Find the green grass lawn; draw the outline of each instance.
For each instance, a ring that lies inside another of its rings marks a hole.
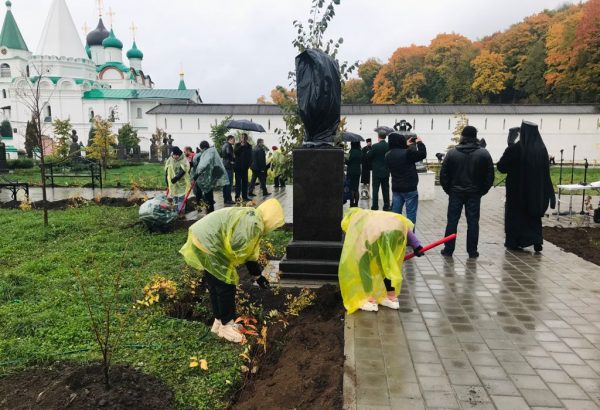
[[[116,271],[122,269],[123,279],[119,309],[125,312],[153,276],[159,274],[182,284],[186,269],[178,250],[185,241],[187,232],[182,230],[167,234],[152,234],[136,224],[138,208],[113,208],[84,204],[83,207],[49,212],[50,226],[44,229],[40,211],[0,210],[0,224],[2,231],[0,256],[0,376],[34,366],[50,364],[57,361],[85,362],[99,360],[100,355],[93,338],[87,313],[74,273],[77,267],[89,281],[94,277],[92,267],[98,271],[103,283],[110,285]],[[215,339],[204,324],[168,318],[159,308],[138,311],[130,317],[124,336],[124,347],[115,358],[116,362],[129,364],[140,370],[157,376],[173,389],[179,408],[217,409],[226,407],[241,379],[239,354],[242,347]],[[208,371],[188,368],[191,355],[208,359]],[[121,261],[126,248],[126,258]]]
[[[144,163],[143,165],[129,166],[123,166],[119,168],[108,169],[104,180],[103,181],[103,186],[113,188],[117,187],[130,188],[135,184],[142,189],[166,189],[164,174],[164,165],[155,163]],[[15,171],[7,176],[10,180],[17,180],[20,182],[27,182],[32,185],[37,186],[41,186],[41,179],[39,167],[37,166],[31,169],[19,169]],[[87,177],[85,178],[55,178],[55,184],[58,186],[69,186],[78,187],[86,185],[91,183],[91,178]]]

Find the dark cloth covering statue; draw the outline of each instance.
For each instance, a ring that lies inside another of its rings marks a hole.
[[[506,186],[505,227],[506,238],[505,246],[510,249],[515,250],[534,245],[535,251],[541,251],[543,242],[542,227],[542,219],[549,206],[553,209],[555,205],[555,195],[550,176],[548,152],[540,134],[537,125],[529,122],[523,122],[521,127],[519,140],[515,144],[517,129],[510,129],[509,144],[497,165],[498,171],[507,174]]]
[[[305,145],[319,145],[332,144],[340,122],[341,96],[341,88],[339,68],[337,62],[330,56],[319,50],[309,49],[296,56],[296,78],[299,113],[305,127]]]

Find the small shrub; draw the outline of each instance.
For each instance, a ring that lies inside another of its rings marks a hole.
[[[8,159],[7,164],[8,168],[13,170],[16,169],[30,169],[34,167],[34,163],[32,159],[28,158],[17,158],[19,159],[9,160]]]

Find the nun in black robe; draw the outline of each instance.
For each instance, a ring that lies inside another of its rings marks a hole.
[[[536,252],[541,252],[543,243],[542,224],[541,220],[550,205],[553,209],[555,205],[555,195],[550,176],[549,161],[549,156],[536,124],[524,121],[520,129],[514,128],[510,130],[508,141],[509,145],[497,165],[498,170],[502,173],[507,174],[506,183],[505,228],[506,237],[505,245],[508,249],[517,250],[533,245]],[[519,136],[520,131],[519,141],[515,143],[515,139]]]

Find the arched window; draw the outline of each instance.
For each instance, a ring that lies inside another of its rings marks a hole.
[[[2,95],[5,100],[7,97],[7,93],[5,89],[2,90]]]
[[[94,120],[95,114],[94,110],[92,109],[94,108],[90,108],[89,111],[89,118],[90,122]]]
[[[0,65],[0,77],[3,78],[10,78],[11,76],[11,70],[9,65],[5,63],[4,63]]]
[[[198,118],[197,121],[197,129],[200,130],[200,118]]]
[[[181,117],[180,120],[180,129],[183,130],[183,121]]]
[[[166,130],[168,128],[167,123],[167,118],[164,118],[164,129]]]
[[[28,64],[26,67],[26,73],[27,77],[30,77],[30,68]]]
[[[432,117],[431,122],[431,130],[433,130],[434,126],[434,120]]]
[[[138,119],[142,119],[142,108],[139,108],[138,106],[137,111],[137,117]]]
[[[50,105],[48,105],[47,108],[47,117],[52,117],[52,109]]]
[[[487,130],[488,119],[486,118],[485,117],[485,122],[484,129]]]

